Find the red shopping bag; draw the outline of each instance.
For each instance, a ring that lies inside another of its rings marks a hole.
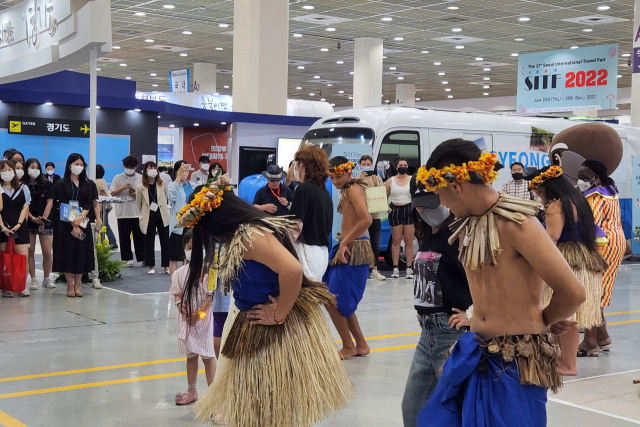
[[[16,253],[14,239],[9,238],[4,252],[0,252],[0,263],[1,267],[0,288],[3,291],[9,291],[17,293],[24,291],[26,286],[26,256]]]

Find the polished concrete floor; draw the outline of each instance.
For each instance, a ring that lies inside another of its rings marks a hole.
[[[185,363],[177,352],[176,335],[176,310],[168,294],[168,276],[156,274],[157,288],[149,287],[145,268],[129,268],[125,279],[97,290],[84,286],[84,298],[67,299],[64,288],[34,291],[31,298],[0,299],[0,424],[6,427],[65,426],[194,426],[192,407],[176,407],[172,400],[175,393],[186,390]],[[562,392],[550,398],[548,408],[549,426],[630,426],[640,424],[640,384],[634,385],[631,380],[640,378],[640,263],[623,266],[614,291],[614,305],[607,309],[613,347],[609,354],[579,360],[579,377],[568,380]],[[321,424],[325,426],[402,426],[400,404],[419,329],[412,306],[412,285],[403,279],[383,282],[370,282],[358,312],[359,321],[373,351],[368,357],[349,360],[344,363],[357,389],[358,401]],[[206,382],[202,373],[197,380],[200,394],[205,392]],[[137,280],[141,283],[141,292],[137,292]]]

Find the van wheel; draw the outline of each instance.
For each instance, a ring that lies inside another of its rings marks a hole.
[[[390,236],[388,244],[387,249],[384,254],[384,258],[385,262],[391,270],[393,268],[392,247],[392,237]],[[406,259],[406,255],[404,247],[404,241],[402,241],[400,247],[400,251],[399,262],[398,266],[400,270],[405,270],[407,265]],[[419,246],[417,239],[414,237],[413,241],[414,251],[414,257],[418,250]]]

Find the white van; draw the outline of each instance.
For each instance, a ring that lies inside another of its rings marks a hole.
[[[581,122],[557,118],[541,118],[475,113],[437,111],[424,108],[391,105],[352,110],[343,110],[318,120],[304,136],[303,142],[324,146],[331,144],[370,144],[375,164],[402,157],[406,159],[411,167],[416,169],[425,164],[434,148],[442,142],[454,138],[461,138],[474,141],[486,151],[497,152],[505,168],[493,185],[499,191],[510,178],[509,168],[513,162],[520,162],[526,167],[540,168],[549,165],[549,158],[546,150],[554,135]],[[631,155],[640,154],[640,129],[609,124],[621,137],[624,149],[623,162],[611,176],[616,182],[620,192],[623,217],[627,237],[631,238]],[[385,251],[389,237],[388,224],[383,223],[383,233],[381,237],[381,252]]]

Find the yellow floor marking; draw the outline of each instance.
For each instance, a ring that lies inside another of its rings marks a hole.
[[[411,336],[416,336],[421,334],[421,332],[411,332],[407,333],[404,333],[388,335],[375,336],[369,337],[365,337],[366,340],[369,341],[382,339],[393,338]],[[336,343],[342,343],[342,340],[337,340]]]
[[[605,313],[605,316],[609,316],[627,314],[640,313],[640,310],[634,310],[632,311],[625,311],[619,312]]]
[[[609,322],[608,321],[607,326],[619,325],[626,324],[636,323],[640,322],[640,319],[634,319],[636,320],[630,320],[613,322]]]
[[[0,425],[4,426],[5,427],[28,427],[27,425],[19,421],[5,413],[1,411],[0,412]]]
[[[407,345],[403,345],[387,347],[371,349],[371,353],[383,352],[395,350],[407,349],[414,348],[418,345],[416,344],[409,344]]]

